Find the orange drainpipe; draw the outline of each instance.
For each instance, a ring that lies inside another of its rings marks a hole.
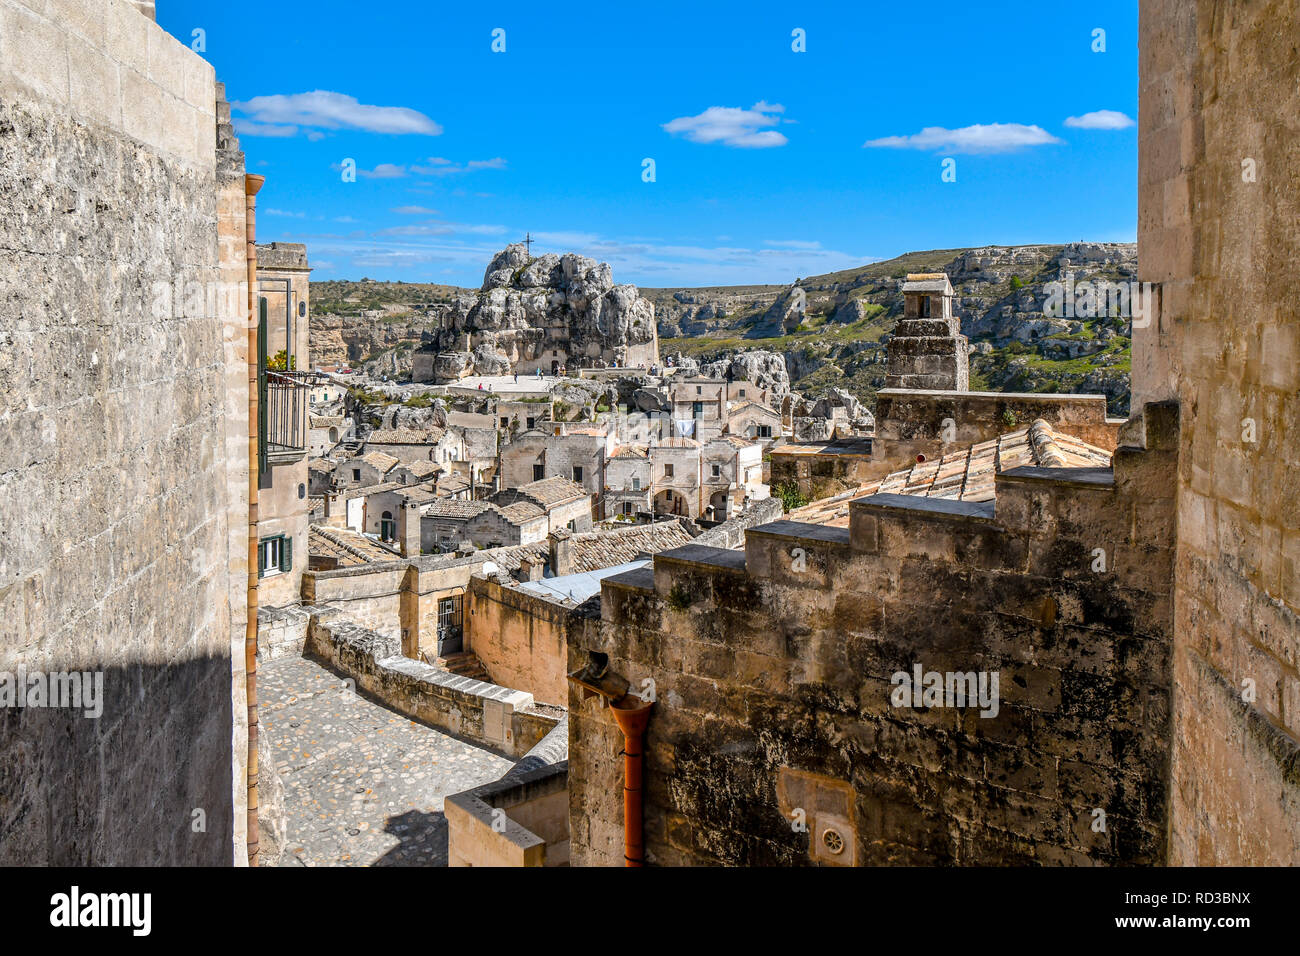
[[[265,176],[245,175],[246,208],[246,246],[248,301],[249,443],[250,478],[246,638],[245,646],[248,740],[247,767],[247,849],[249,866],[257,867],[259,844],[258,809],[258,719],[256,676],[257,625],[259,569],[258,554],[258,514],[259,422],[257,290],[256,219],[256,195],[265,182]]]
[[[626,867],[644,867],[643,809],[642,786],[644,753],[643,748],[644,736],[653,704],[630,693],[610,704],[616,723],[624,735],[625,779],[624,796],[625,862]]]

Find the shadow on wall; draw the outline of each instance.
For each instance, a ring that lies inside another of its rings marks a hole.
[[[0,697],[0,866],[133,866],[185,865],[230,866],[233,858],[231,663],[229,657],[203,657],[166,666],[137,664],[93,671],[79,693],[67,695],[83,706],[45,706],[53,696],[35,697],[40,681],[35,667],[0,675],[6,695],[20,678],[28,687],[22,708]]]

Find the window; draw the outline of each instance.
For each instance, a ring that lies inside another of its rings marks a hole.
[[[532,430],[535,426],[535,417],[528,417],[526,420],[526,426],[528,430]]]
[[[671,489],[666,492],[666,501],[671,502],[673,501],[673,493]]]
[[[632,479],[632,491],[640,491],[641,487],[640,478],[634,476]]]
[[[929,318],[931,314],[931,307],[930,296],[921,296],[919,299],[919,315],[923,318]]]
[[[711,473],[713,478],[718,478],[720,475],[720,465],[714,463],[711,467]]]
[[[579,466],[574,466],[572,470],[574,481],[581,483],[583,479],[583,468]]]
[[[702,386],[697,385],[696,388],[696,393],[697,395],[702,394]]]
[[[739,397],[743,399],[746,395],[746,390],[742,388],[742,389],[739,390]]]
[[[352,477],[354,481],[359,481],[361,478],[361,471],[358,467],[352,470]]]
[[[758,425],[756,430],[757,432],[757,437],[768,438],[772,437],[772,427],[769,425]]]
[[[396,537],[396,523],[392,515],[391,511],[384,511],[380,521],[380,536],[383,541],[393,541]]]
[[[692,414],[695,419],[699,419],[703,417],[703,401],[696,401],[692,403]]]
[[[631,515],[633,512],[633,506],[631,502],[623,502],[623,515]]]
[[[292,539],[282,535],[277,535],[259,540],[259,578],[273,575],[291,570],[292,566]]]
[[[544,465],[540,464],[535,464],[533,467],[533,480],[536,481],[544,479]]]
[[[671,463],[665,463],[664,468],[664,478],[672,478],[674,475],[674,465]]]
[[[507,429],[509,426],[509,420],[507,416],[500,416],[500,427],[503,429]]]

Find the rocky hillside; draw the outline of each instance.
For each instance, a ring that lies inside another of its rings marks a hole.
[[[1050,283],[1068,278],[1129,282],[1136,277],[1136,245],[1081,243],[1059,246],[988,247],[913,253],[850,270],[802,279],[787,287],[741,287],[733,289],[644,290],[659,309],[661,352],[714,361],[756,348],[784,354],[792,387],[810,395],[838,385],[871,405],[875,390],[885,384],[884,343],[902,311],[901,285],[909,272],[947,272],[955,289],[955,309],[971,342],[971,388],[996,391],[1073,391],[1106,394],[1111,414],[1127,414],[1131,352],[1127,318],[1050,318],[1044,312]]]
[[[1127,414],[1131,352],[1126,318],[1051,318],[1044,313],[1049,283],[1066,279],[1126,281],[1136,278],[1136,247],[1132,244],[1071,244],[922,251],[840,272],[799,279],[791,285],[661,289],[614,286],[608,266],[577,256],[526,258],[523,248],[512,246],[493,259],[480,291],[397,283],[313,283],[312,351],[317,365],[345,361],[397,379],[410,375],[412,350],[424,343],[439,348],[467,330],[478,342],[471,360],[492,368],[519,355],[539,322],[562,318],[576,329],[581,347],[633,346],[646,340],[648,307],[653,304],[662,356],[719,368],[735,362],[771,384],[815,397],[840,387],[873,408],[875,391],[885,384],[884,343],[902,311],[901,285],[908,272],[946,271],[953,284],[963,332],[971,339],[971,388],[996,391],[1071,391],[1106,394],[1111,414]]]

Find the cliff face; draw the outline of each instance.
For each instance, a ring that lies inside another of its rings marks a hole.
[[[410,351],[421,343],[431,341],[442,324],[440,307],[435,306],[421,312],[376,310],[365,311],[359,317],[316,313],[311,317],[309,332],[311,362],[316,366],[385,364],[383,354],[405,346],[405,368],[410,371]],[[401,353],[393,357],[400,366]]]
[[[487,268],[482,288],[477,293],[459,295],[444,310],[440,328],[422,348],[415,361],[415,377],[447,382],[470,374],[496,374],[606,365],[651,365],[658,361],[654,306],[631,285],[615,285],[609,265],[573,254],[530,257],[524,244],[512,244],[495,256]]]

